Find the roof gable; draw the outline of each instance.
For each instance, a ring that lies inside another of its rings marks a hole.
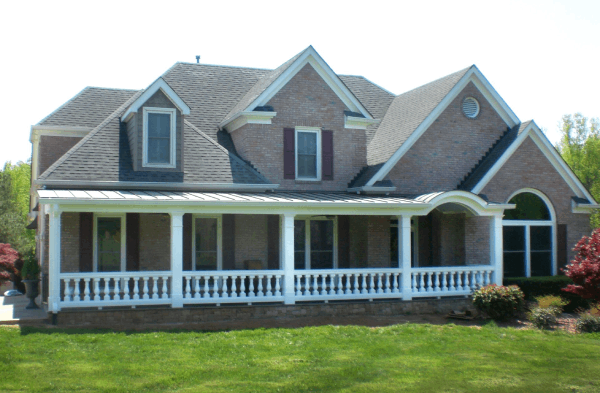
[[[508,147],[503,149],[502,153],[495,157],[491,157],[492,162],[481,170],[486,172],[477,174],[477,182],[473,186],[471,192],[478,194],[482,191],[495,175],[517,150],[527,138],[531,138],[540,150],[573,191],[577,197],[586,199],[592,204],[598,204],[553,146],[534,121],[525,122],[523,127],[519,127],[517,136]]]
[[[221,123],[221,127],[226,127],[232,121],[238,117],[239,113],[251,112],[257,107],[265,106],[306,64],[310,64],[320,76],[351,111],[359,113],[367,119],[374,119],[371,114],[352,92],[314,49],[311,45],[309,47],[276,69],[259,79],[256,83],[232,109]]]
[[[383,163],[377,173],[366,182],[366,186],[373,186],[377,181],[381,181],[437,118],[469,83],[473,83],[503,120],[511,128],[518,125],[520,121],[475,65],[457,72],[396,97],[388,109],[368,148],[368,164],[371,166]]]
[[[167,98],[180,110],[183,115],[190,115],[190,108],[168,84],[161,76],[154,82],[134,101],[123,115],[122,118],[126,122],[135,112],[136,114],[140,107],[158,91],[162,91]]]

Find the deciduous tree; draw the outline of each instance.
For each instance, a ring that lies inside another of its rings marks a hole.
[[[600,303],[600,227],[594,231],[590,237],[585,236],[579,241],[575,247],[576,255],[574,260],[563,269],[565,275],[572,279],[574,283],[569,285],[562,290],[580,295],[583,299],[589,299]]]

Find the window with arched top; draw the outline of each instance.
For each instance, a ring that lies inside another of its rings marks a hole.
[[[510,204],[515,204],[516,208],[505,211],[503,223],[504,277],[514,277],[549,276],[554,274],[554,244],[555,222],[551,209],[550,202],[543,194],[532,190],[518,193],[508,200]]]

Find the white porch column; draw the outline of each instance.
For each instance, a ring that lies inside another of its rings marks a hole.
[[[399,265],[402,269],[402,300],[412,300],[411,273],[411,216],[407,215],[397,216],[398,222],[398,251]]]
[[[48,312],[57,313],[60,309],[60,272],[61,250],[61,212],[59,209],[58,205],[53,205],[50,211],[49,218],[49,285]]]
[[[502,285],[503,281],[503,237],[502,214],[491,216],[490,225],[490,264],[493,265],[495,270],[493,282],[498,285]]]
[[[284,304],[295,304],[295,293],[294,288],[295,284],[294,253],[294,214],[283,214],[280,221],[282,226],[281,230],[282,238],[281,246],[282,246],[281,260],[283,264],[284,276]]]
[[[171,289],[172,308],[183,308],[183,249],[183,212],[174,212],[170,213],[171,219],[171,270],[172,274]]]

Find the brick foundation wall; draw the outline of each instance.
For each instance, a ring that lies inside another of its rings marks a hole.
[[[454,190],[467,173],[473,168],[491,146],[507,130],[507,125],[498,115],[488,102],[473,84],[469,83],[465,88],[425,132],[395,166],[387,176],[402,193],[419,194],[433,192]],[[480,115],[475,119],[467,119],[462,112],[462,103],[464,98],[469,96],[478,99],[480,106]]]
[[[486,265],[490,264],[490,225],[491,219],[487,217],[474,216],[465,218],[465,261],[466,265]]]
[[[445,313],[455,310],[473,309],[471,299],[467,298],[447,298],[443,299],[418,299],[406,302],[402,301],[349,302],[285,305],[280,304],[268,305],[213,307],[194,307],[179,309],[164,308],[150,309],[105,310],[78,311],[66,310],[57,314],[57,325],[64,327],[85,327],[118,329],[142,329],[151,325],[159,325],[163,324],[167,327],[176,327],[183,324],[215,323],[232,321],[269,320],[287,320],[314,317],[377,316],[389,316],[407,314],[422,314]]]
[[[583,235],[590,235],[589,214],[575,214],[571,212],[571,197],[575,195],[568,185],[543,154],[531,138],[527,138],[506,163],[484,188],[481,193],[486,195],[491,201],[502,202],[508,202],[509,195],[525,187],[537,189],[542,192],[550,199],[557,215],[557,224],[567,224],[568,261],[572,260],[574,256],[572,249]]]
[[[272,106],[277,114],[270,125],[247,124],[235,131],[231,135],[237,151],[243,158],[249,161],[265,176],[272,182],[280,184],[280,190],[345,191],[349,183],[366,163],[366,135],[364,130],[344,129],[344,110],[349,110],[311,66],[308,64],[267,103]],[[334,181],[309,182],[283,179],[283,129],[297,126],[319,127],[333,132],[334,162]]]
[[[61,216],[61,272],[65,273],[70,272],[79,272],[79,220],[80,216],[79,213],[70,213],[64,212]]]
[[[268,246],[267,243],[267,215],[235,215],[235,261],[236,269],[245,269],[244,260],[260,260],[262,264],[262,269],[267,269]]]
[[[140,228],[139,232],[140,238],[140,261],[139,265],[141,271],[166,271],[170,270],[170,247],[170,218],[168,214],[140,214]]]

